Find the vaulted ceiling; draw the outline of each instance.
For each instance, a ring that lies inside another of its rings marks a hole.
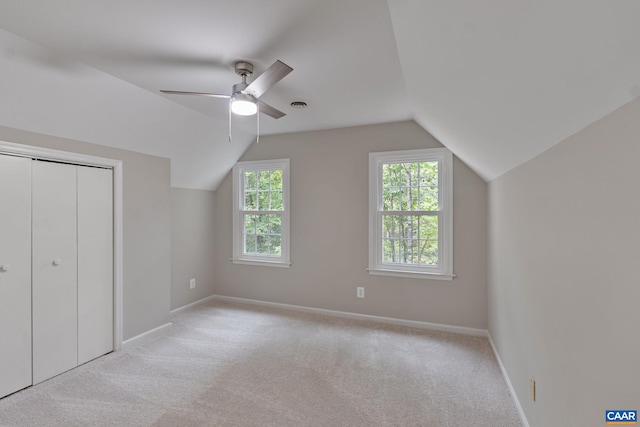
[[[306,0],[56,0],[0,0],[0,125],[97,143],[172,158],[172,185],[191,188],[215,188],[255,137],[255,118],[233,118],[233,142],[229,143],[227,102],[220,99],[164,95],[159,89],[227,93],[240,80],[233,70],[235,60],[252,61],[257,76],[278,58],[295,69],[261,98],[288,115],[278,120],[261,116],[260,134],[274,134],[362,125],[414,119],[488,181],[531,158],[640,95],[640,3],[636,0],[537,0],[448,0],[356,0],[334,1]],[[292,101],[306,101],[307,109],[291,109]]]

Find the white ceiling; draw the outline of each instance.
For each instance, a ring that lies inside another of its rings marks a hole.
[[[277,120],[262,115],[259,128],[264,135],[414,119],[487,180],[495,178],[640,95],[640,3],[636,0],[489,0],[340,0],[161,0],[0,0],[0,91],[0,124],[172,158],[172,184],[179,187],[215,188],[255,135],[255,119],[234,119],[234,143],[228,144],[228,110],[225,100],[159,94],[160,89],[229,93],[232,85],[240,81],[232,66],[239,59],[254,63],[257,76],[278,58],[295,69],[261,98],[288,115]],[[293,110],[288,104],[299,99],[310,104],[306,110]]]

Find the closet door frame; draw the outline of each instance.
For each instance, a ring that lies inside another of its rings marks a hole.
[[[44,160],[48,160],[85,166],[95,166],[113,169],[113,211],[114,257],[113,261],[114,297],[114,329],[113,333],[114,341],[113,345],[114,351],[122,350],[123,336],[123,224],[122,200],[123,194],[122,161],[118,160],[81,154],[56,150],[40,147],[13,143],[0,140],[0,154],[4,154],[27,157]]]

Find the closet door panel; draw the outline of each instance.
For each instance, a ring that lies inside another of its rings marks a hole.
[[[112,170],[86,167],[78,167],[78,329],[78,363],[81,364],[107,353],[113,350],[113,243]]]
[[[33,163],[32,184],[32,240],[33,346],[33,384],[37,383],[77,366],[77,281],[76,166],[38,161]]]
[[[31,369],[31,163],[32,159],[0,155],[0,398],[32,384]]]

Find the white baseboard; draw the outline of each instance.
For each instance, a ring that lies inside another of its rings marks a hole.
[[[489,332],[487,335],[490,345],[495,356],[503,376],[504,377],[513,400],[515,404],[520,417],[524,427],[530,427],[527,419],[514,388],[511,382],[506,369],[503,364]]]
[[[395,325],[453,333],[475,336],[481,336],[485,337],[488,335],[487,330],[464,327],[433,323],[369,315],[309,307],[249,299],[217,295],[213,295],[213,299],[223,301],[241,303],[269,307],[286,309],[349,319],[362,320]]]
[[[162,333],[164,329],[172,325],[171,321],[138,335],[124,341],[122,345],[122,349],[129,349],[133,348],[150,340],[156,337]]]
[[[215,295],[211,295],[211,296],[206,297],[191,303],[182,306],[178,308],[174,309],[170,311],[170,314],[173,315],[177,314],[192,307],[209,301],[215,299]]]

